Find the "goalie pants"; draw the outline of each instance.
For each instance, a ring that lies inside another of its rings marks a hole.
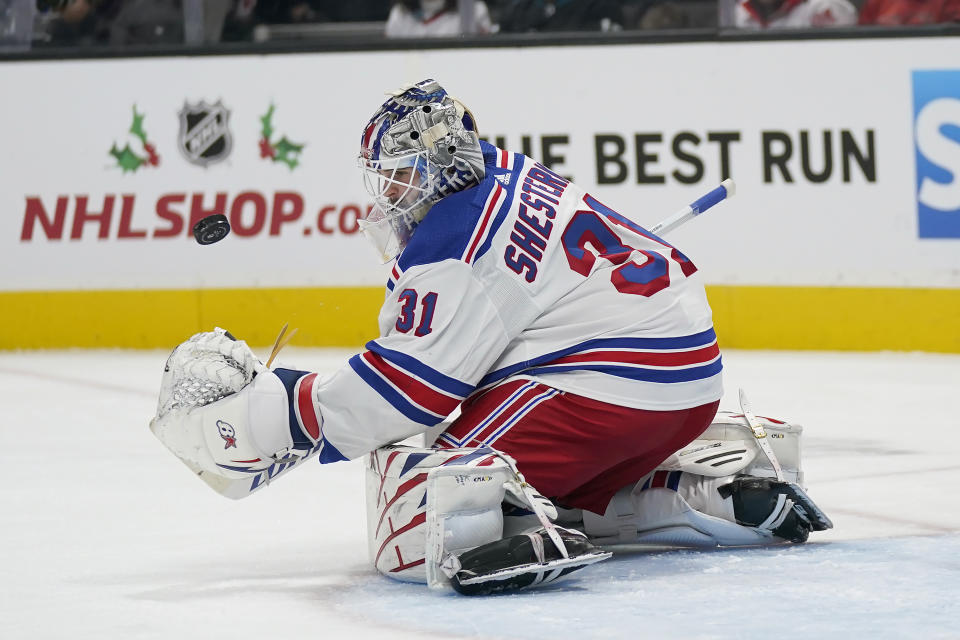
[[[603,514],[609,501],[619,489],[637,482],[673,453],[685,446],[706,430],[717,412],[719,401],[688,409],[665,411],[642,410],[614,405],[559,390],[531,380],[513,379],[468,400],[462,405],[462,413],[437,440],[434,446],[439,448],[491,446],[513,457],[528,482],[539,492],[567,508],[579,508]]]

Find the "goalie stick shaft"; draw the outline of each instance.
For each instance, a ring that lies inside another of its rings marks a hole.
[[[716,187],[696,200],[649,229],[651,233],[662,236],[666,234],[735,194],[735,184],[732,179],[727,178]]]

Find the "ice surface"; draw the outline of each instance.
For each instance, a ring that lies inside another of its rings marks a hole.
[[[247,499],[236,502],[221,498],[188,472],[149,432],[165,353],[113,351],[0,352],[0,461],[5,485],[0,494],[0,639],[143,639],[206,638],[485,638],[956,638],[960,633],[960,417],[960,355],[725,351],[725,409],[737,409],[737,387],[745,387],[757,414],[791,419],[805,426],[805,467],[810,494],[835,522],[835,530],[813,535],[808,545],[746,550],[633,552],[587,569],[550,589],[474,600],[386,580],[367,565],[361,463],[309,464]],[[281,355],[286,364],[328,372],[345,362],[348,352],[289,348]]]

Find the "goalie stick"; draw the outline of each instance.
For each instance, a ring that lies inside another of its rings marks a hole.
[[[724,200],[735,195],[735,182],[728,177],[716,187],[693,202],[649,229],[650,232],[656,235],[664,235],[704,212]]]

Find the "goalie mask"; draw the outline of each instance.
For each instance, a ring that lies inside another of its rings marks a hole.
[[[417,226],[434,203],[446,196],[477,184],[484,174],[483,158],[473,116],[460,102],[453,98],[434,80],[428,79],[395,91],[367,123],[362,136],[359,163],[363,173],[365,187],[374,200],[374,206],[364,218],[358,221],[361,229],[382,255],[384,262],[391,260],[401,252]]]

